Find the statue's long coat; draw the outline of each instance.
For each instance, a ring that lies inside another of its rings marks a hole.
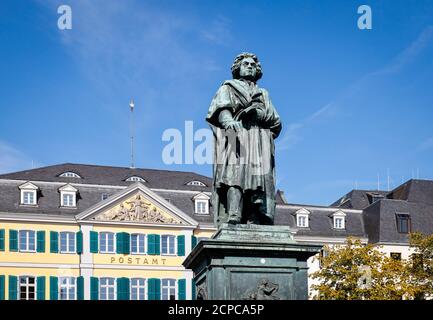
[[[266,90],[258,87],[255,83],[235,79],[225,81],[217,92],[211,103],[206,119],[210,124],[214,134],[214,188],[212,201],[214,216],[217,223],[226,211],[226,204],[219,191],[231,186],[236,186],[244,192],[262,190],[266,194],[265,213],[273,222],[275,210],[275,151],[274,140],[279,134],[282,128],[280,118],[273,105]],[[224,146],[221,142],[221,133],[223,128],[218,119],[220,112],[225,109],[229,110],[235,120],[241,121],[243,129],[237,136],[238,141],[237,156],[244,156],[243,161],[234,164],[228,160],[233,153],[227,152],[233,145]],[[245,109],[251,108],[253,99],[265,112],[266,118],[258,123],[245,115]]]

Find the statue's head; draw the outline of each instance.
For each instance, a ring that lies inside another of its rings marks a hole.
[[[245,79],[256,82],[258,80],[262,77],[262,70],[261,65],[256,55],[251,53],[244,52],[238,55],[235,59],[233,64],[231,68],[233,79]]]

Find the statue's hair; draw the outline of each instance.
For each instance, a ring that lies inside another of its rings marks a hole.
[[[263,75],[261,65],[256,55],[251,53],[245,52],[242,53],[238,55],[237,55],[235,59],[231,68],[233,79],[239,79],[240,77],[239,73],[242,60],[246,58],[251,58],[256,62],[256,66],[257,72],[254,82],[260,79]]]

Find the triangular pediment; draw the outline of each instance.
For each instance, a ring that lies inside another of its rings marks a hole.
[[[195,220],[139,182],[135,184],[103,201],[97,205],[89,209],[77,216],[78,220],[85,220],[89,221],[130,223],[151,224],[190,225],[195,225],[199,224]]]

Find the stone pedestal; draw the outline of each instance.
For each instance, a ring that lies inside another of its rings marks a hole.
[[[307,259],[319,251],[322,246],[296,243],[293,239],[294,232],[289,227],[281,226],[247,225],[234,225],[223,224],[212,239],[200,241],[183,263],[186,268],[193,270],[196,287],[196,298],[207,300],[245,300],[299,300],[308,299],[307,274]]]

